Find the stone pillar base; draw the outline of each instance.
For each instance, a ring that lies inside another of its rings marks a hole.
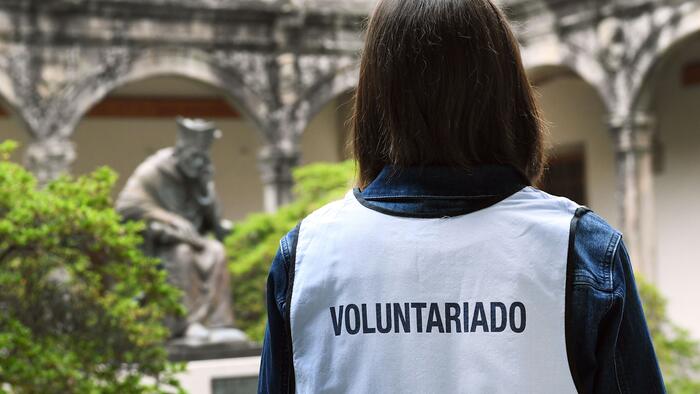
[[[293,184],[292,169],[298,165],[299,155],[296,149],[282,145],[274,145],[264,147],[259,156],[259,166],[261,173],[263,184],[263,188],[264,208],[266,212],[273,212],[281,206],[290,202],[294,199],[292,191]]]

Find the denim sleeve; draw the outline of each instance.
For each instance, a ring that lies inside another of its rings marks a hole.
[[[665,393],[665,388],[636,286],[631,262],[621,235],[594,213],[590,212],[581,216],[575,228],[571,264],[569,293],[567,297],[567,347],[572,375],[580,393]]]
[[[290,269],[295,252],[291,248],[295,246],[299,230],[298,226],[283,237],[268,274],[266,299],[268,317],[261,357],[258,386],[258,393],[283,393],[288,392],[293,378],[293,370],[291,362],[291,340],[287,325],[286,306],[287,298],[290,294],[289,289]]]
[[[615,358],[615,362],[620,389],[624,393],[635,393],[642,392],[665,393],[665,387],[646,321],[640,298],[637,289],[629,256],[624,244],[622,242],[614,261],[615,266],[614,277],[616,284],[614,292],[614,308],[622,311],[622,317],[618,331]]]

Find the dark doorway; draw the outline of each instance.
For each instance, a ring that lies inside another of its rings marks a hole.
[[[573,146],[557,147],[550,153],[550,157],[547,168],[540,183],[540,188],[550,194],[566,197],[582,205],[587,205],[587,198],[585,178],[585,149],[583,144],[578,144]]]

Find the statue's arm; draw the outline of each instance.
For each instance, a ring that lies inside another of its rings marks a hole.
[[[206,228],[205,231],[209,231],[213,233],[218,240],[222,241],[225,237],[229,235],[232,230],[232,224],[230,221],[222,219],[220,206],[217,200],[211,206],[207,208],[207,213],[205,223]]]
[[[161,240],[162,242],[175,241],[186,242],[197,248],[202,247],[204,241],[198,232],[188,220],[177,214],[163,208],[154,197],[155,189],[149,193],[145,187],[133,187],[133,185],[124,190],[117,200],[116,209],[125,220],[141,220],[147,223],[149,237]]]
[[[204,206],[204,219],[201,230],[203,232],[212,232],[216,238],[221,241],[232,231],[232,225],[230,221],[224,220],[222,218],[220,201],[217,200],[213,181],[207,181],[203,187],[206,191],[207,197],[204,199],[209,203]]]

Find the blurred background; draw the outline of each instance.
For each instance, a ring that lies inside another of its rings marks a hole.
[[[374,1],[361,0],[0,0],[0,140],[12,139],[21,143],[10,159],[27,167],[43,185],[63,173],[84,174],[106,165],[120,174],[111,194],[115,197],[137,165],[158,149],[175,144],[175,116],[201,117],[215,121],[224,134],[213,146],[215,181],[226,219],[242,224],[256,212],[274,213],[295,199],[293,169],[311,163],[340,163],[348,159],[347,137],[364,24]],[[700,0],[500,0],[519,38],[523,58],[548,128],[549,165],[541,188],[588,206],[623,232],[638,276],[659,290],[668,300],[666,320],[689,331],[691,337],[700,337],[700,262],[697,251],[700,195]],[[236,269],[235,255],[232,261],[234,284],[250,279]]]

